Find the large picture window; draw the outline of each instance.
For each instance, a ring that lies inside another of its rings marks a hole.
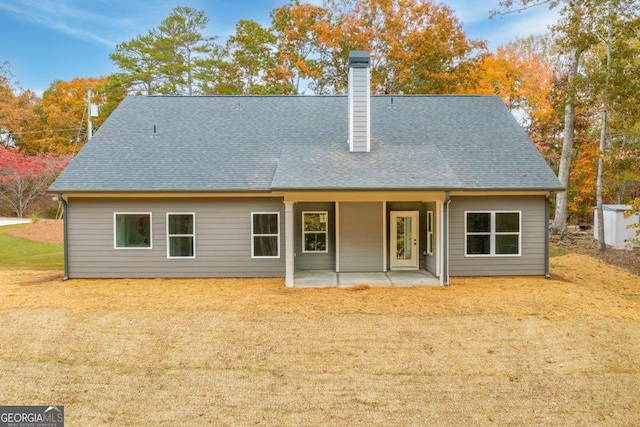
[[[151,213],[114,213],[114,247],[117,249],[148,249],[152,248]]]
[[[521,213],[516,211],[512,212],[502,212],[495,211],[491,212],[466,212],[465,221],[465,234],[466,256],[516,256],[521,255]]]
[[[167,258],[195,258],[195,213],[167,213]]]
[[[324,211],[318,211],[314,212],[302,212],[303,230],[303,253],[324,253],[328,252],[328,212]]]
[[[280,244],[279,227],[279,212],[256,212],[252,213],[251,232],[251,244],[252,258],[279,258],[279,248]]]

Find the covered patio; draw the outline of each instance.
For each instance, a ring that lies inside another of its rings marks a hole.
[[[315,288],[332,286],[341,287],[350,287],[360,285],[383,286],[440,286],[440,280],[429,272],[423,270],[411,271],[364,272],[360,273],[336,273],[335,271],[323,270],[318,270],[314,271],[295,271],[294,287],[299,288]]]
[[[361,284],[399,286],[432,285],[446,285],[446,243],[445,232],[448,191],[344,192],[328,192],[285,192],[284,197],[284,249],[287,287],[313,287],[330,286],[347,287]]]

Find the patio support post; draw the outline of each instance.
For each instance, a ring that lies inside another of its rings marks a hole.
[[[387,239],[387,221],[386,217],[387,213],[387,202],[383,201],[382,203],[383,207],[382,212],[383,232],[382,230],[383,236],[383,272],[388,272],[387,259],[388,258],[387,251],[388,246]]]
[[[285,286],[290,288],[294,287],[294,217],[293,208],[294,202],[290,201],[284,201],[285,207]]]
[[[449,270],[448,261],[449,251],[448,247],[449,229],[449,204],[451,200],[449,191],[445,191],[445,199],[442,205],[443,209],[442,214],[442,265],[441,284],[448,286],[449,284]]]

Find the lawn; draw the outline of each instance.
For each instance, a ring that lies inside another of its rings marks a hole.
[[[296,425],[369,426],[373,425],[502,426],[623,426],[640,425],[640,277],[583,255],[568,253],[552,258],[552,278],[454,278],[450,287],[319,289],[286,289],[281,279],[72,280],[61,282],[62,272],[0,269],[0,404],[41,405],[65,405],[66,426],[137,425]]]
[[[11,235],[16,231],[30,226],[30,224],[20,224],[0,227],[0,268],[27,268],[35,270],[42,270],[63,269],[63,244],[54,244],[42,243],[18,237]]]

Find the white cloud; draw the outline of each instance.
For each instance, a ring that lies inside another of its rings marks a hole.
[[[113,18],[108,15],[89,11],[75,6],[71,2],[64,0],[59,1],[49,0],[15,0],[10,3],[6,1],[0,0],[0,9],[9,13],[16,19],[28,22],[83,40],[90,40],[96,43],[110,47],[115,46],[117,39],[121,38],[124,29],[133,23],[132,19]]]

